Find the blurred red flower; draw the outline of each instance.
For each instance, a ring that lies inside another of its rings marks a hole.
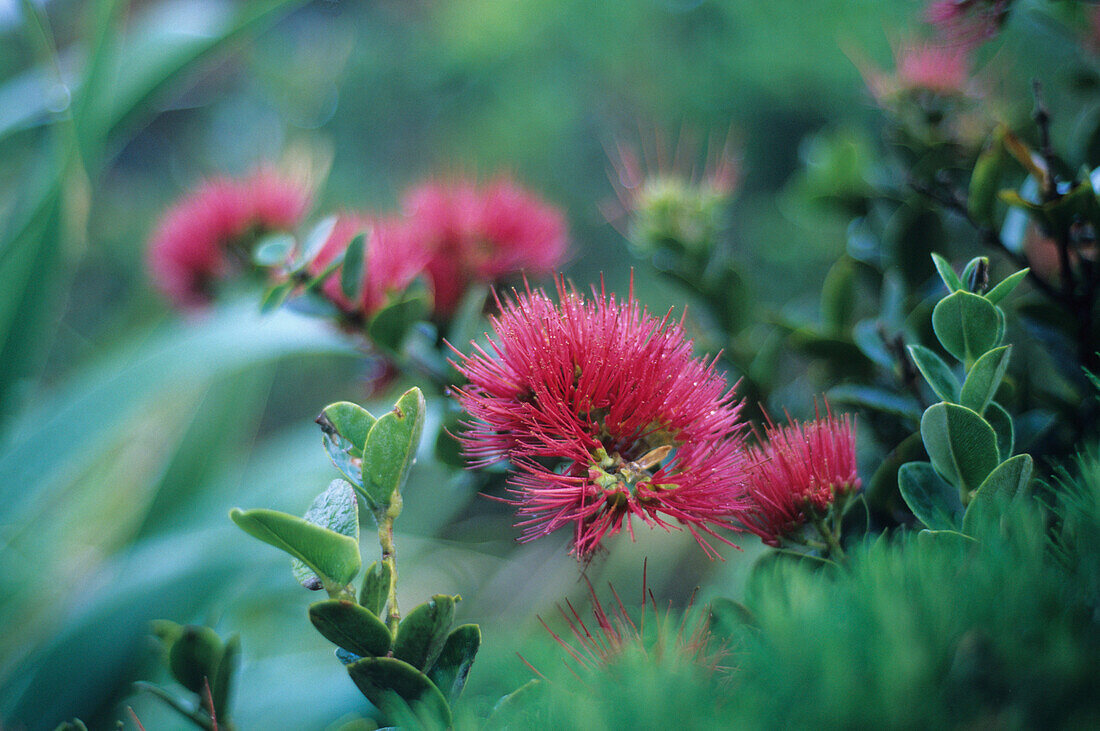
[[[249,250],[257,237],[269,232],[291,230],[300,223],[311,203],[311,194],[307,188],[276,173],[272,168],[261,167],[243,179],[220,177],[207,179],[165,212],[151,237],[147,253],[150,272],[157,287],[177,306],[191,309],[208,303],[212,295],[211,286],[216,279],[224,277],[238,265],[248,260]]]
[[[460,440],[472,467],[510,459],[516,470],[510,482],[524,532],[520,540],[531,540],[571,524],[574,530],[573,553],[580,557],[591,555],[605,535],[618,533],[624,526],[632,534],[631,516],[664,529],[685,526],[709,555],[717,555],[704,534],[730,544],[715,528],[736,529],[732,521],[745,506],[743,483],[747,462],[738,402],[713,363],[694,358],[681,324],[652,316],[631,295],[624,301],[600,292],[587,299],[558,280],[558,305],[541,290],[529,290],[503,302],[501,314],[491,320],[496,337],[490,344],[491,353],[477,345],[455,365],[470,384],[454,390],[471,418]]]
[[[433,288],[436,314],[444,316],[454,311],[471,282],[494,282],[509,274],[523,271],[535,275],[552,273],[566,254],[567,230],[564,214],[505,176],[482,187],[465,178],[451,183],[434,181],[422,184],[408,191],[403,198],[403,207],[419,240],[432,254],[427,270]]]
[[[745,527],[757,535],[767,544],[778,547],[782,537],[790,534],[806,521],[808,510],[822,516],[837,498],[857,491],[861,484],[856,470],[855,451],[855,437],[850,418],[846,415],[840,418],[828,413],[826,417],[803,423],[791,419],[788,425],[769,424],[765,431],[766,444],[753,449],[749,496],[753,506],[741,517]]]
[[[353,302],[344,295],[341,284],[342,269],[338,266],[320,287],[326,297],[345,313],[368,318],[382,308],[393,294],[403,292],[424,269],[430,253],[421,245],[405,221],[394,217],[383,218],[345,212],[339,216],[326,242],[310,264],[309,269],[313,275],[320,274],[337,255],[345,251],[357,234],[364,233],[366,237],[364,256],[363,279],[358,300]]]

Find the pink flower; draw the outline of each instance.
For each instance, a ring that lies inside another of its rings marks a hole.
[[[928,5],[925,11],[925,20],[935,27],[948,42],[966,49],[973,49],[996,35],[1006,20],[1012,0],[936,0]]]
[[[469,180],[460,180],[452,183],[428,182],[408,191],[403,198],[403,207],[423,245],[433,252],[427,270],[434,292],[436,314],[445,316],[453,311],[471,282],[495,282],[510,274],[524,271],[535,275],[552,273],[564,256],[567,242],[566,223],[562,213],[509,179],[502,177],[484,187],[479,187]]]
[[[966,94],[970,83],[970,69],[967,50],[961,47],[926,43],[907,42],[894,49],[896,72],[892,75],[867,67],[862,69],[867,84],[877,100],[883,102],[903,94],[927,92],[943,96],[960,96]]]
[[[342,268],[338,267],[321,286],[325,296],[347,314],[368,318],[384,306],[393,294],[403,292],[424,269],[430,253],[421,246],[405,221],[394,218],[378,218],[351,213],[340,215],[327,241],[308,268],[315,275],[320,274],[337,255],[345,250],[358,233],[366,233],[363,279],[360,296],[357,301],[350,301],[343,293],[341,282]]]
[[[569,525],[574,529],[573,553],[582,558],[591,554],[606,535],[632,530],[631,518],[666,529],[685,526],[709,555],[717,555],[703,533],[730,544],[715,528],[736,529],[731,520],[745,507],[744,490],[746,459],[738,402],[713,363],[695,359],[680,324],[648,314],[631,295],[624,301],[595,291],[589,300],[559,280],[557,305],[542,290],[530,290],[504,302],[492,323],[496,335],[489,352],[476,345],[456,366],[470,384],[454,391],[471,418],[460,440],[472,467],[510,459],[516,470],[510,482],[525,542]]]
[[[214,281],[225,276],[247,259],[251,245],[256,237],[268,232],[292,229],[302,220],[310,204],[310,193],[301,186],[278,176],[271,168],[260,168],[244,179],[216,178],[208,179],[170,208],[162,217],[150,241],[148,252],[149,267],[155,283],[178,307],[192,308],[206,304],[212,296],[211,287]]]
[[[790,534],[806,521],[808,510],[822,516],[839,496],[845,496],[858,490],[861,484],[856,470],[854,433],[849,416],[838,418],[827,412],[827,417],[803,424],[791,419],[786,426],[769,423],[765,431],[767,443],[752,450],[752,465],[749,492],[753,505],[741,518],[744,525],[768,544],[779,547],[782,536]]]

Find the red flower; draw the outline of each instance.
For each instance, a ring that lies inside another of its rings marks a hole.
[[[744,506],[745,456],[738,405],[723,376],[709,363],[694,358],[680,324],[649,315],[631,295],[624,302],[600,292],[588,300],[559,280],[557,306],[539,289],[505,301],[500,317],[491,318],[496,337],[488,352],[478,346],[456,366],[470,383],[455,393],[472,419],[460,439],[472,467],[509,459],[517,469],[511,481],[525,541],[537,538],[569,524],[574,528],[574,552],[579,558],[593,553],[604,536],[625,529],[632,533],[631,516],[661,528],[685,526],[710,556],[716,553],[703,534],[731,543],[714,528],[735,529],[732,520]]]
[[[891,75],[872,68],[866,63],[857,62],[874,97],[880,102],[888,101],[901,95],[924,92],[945,96],[961,96],[966,94],[970,85],[970,66],[966,47],[913,42],[906,42],[894,49],[896,72]]]
[[[151,273],[156,284],[178,307],[197,307],[210,301],[212,281],[227,275],[241,259],[246,261],[253,238],[268,232],[292,229],[298,225],[310,205],[310,193],[301,186],[279,176],[270,168],[260,168],[245,179],[213,178],[205,181],[173,206],[163,215],[149,244],[148,259]]]
[[[433,254],[427,268],[434,292],[436,313],[445,316],[454,310],[471,281],[494,282],[509,274],[522,271],[534,274],[546,274],[553,271],[564,256],[567,240],[565,219],[562,213],[507,178],[501,178],[481,189],[469,180],[462,180],[452,183],[429,182],[408,191],[403,198],[403,207],[420,240]]]
[[[753,505],[741,518],[746,528],[760,536],[765,543],[778,547],[783,536],[790,534],[806,521],[808,510],[822,516],[839,496],[845,496],[858,490],[861,484],[856,470],[854,433],[849,416],[838,418],[829,413],[825,417],[804,424],[792,419],[787,426],[771,424],[766,429],[766,444],[752,450],[753,462],[749,492]]]
[[[327,241],[309,266],[310,271],[316,276],[340,253],[344,251],[356,235],[362,232],[366,235],[362,285],[359,299],[353,303],[343,294],[341,283],[341,268],[337,268],[321,286],[325,296],[346,313],[369,317],[384,306],[392,294],[403,292],[424,269],[429,257],[428,252],[420,245],[407,224],[399,219],[370,217],[357,214],[342,214],[338,219]]]
[[[970,49],[980,45],[997,34],[1007,18],[1012,0],[936,0],[928,5],[925,11],[925,20],[936,28],[945,39],[954,44]]]

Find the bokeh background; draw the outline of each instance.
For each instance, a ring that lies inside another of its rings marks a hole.
[[[824,150],[848,150],[856,186],[861,152],[875,141],[880,120],[856,62],[889,69],[892,44],[909,33],[922,4],[905,0],[643,0],[599,3],[577,0],[382,0],[377,2],[47,1],[28,15],[15,0],[0,2],[0,584],[0,727],[45,729],[72,715],[106,728],[132,704],[147,728],[171,728],[178,722],[146,697],[129,697],[132,680],[163,679],[147,624],[153,618],[210,623],[222,633],[240,632],[245,653],[235,715],[241,728],[322,728],[365,705],[325,641],[310,629],[304,612],[311,598],[293,581],[283,556],[243,535],[226,517],[231,506],[274,508],[300,514],[333,476],[312,419],[327,402],[368,400],[370,372],[356,343],[318,322],[286,311],[260,317],[256,291],[228,297],[211,311],[181,316],[151,287],[144,262],[145,243],[161,210],[206,175],[244,173],[262,161],[293,159],[327,173],[314,210],[395,209],[401,190],[434,175],[508,172],[567,212],[572,241],[566,274],[583,287],[604,276],[612,289],[624,290],[633,269],[638,298],[659,311],[690,297],[634,255],[603,213],[614,196],[608,151],[620,141],[645,149],[689,136],[731,135],[743,173],[727,232],[753,301],[787,317],[815,316],[827,267],[850,246],[847,218],[820,206],[812,172]],[[587,592],[564,534],[519,546],[508,508],[479,496],[477,480],[437,463],[428,442],[405,492],[406,511],[398,525],[402,600],[408,607],[441,590],[463,595],[458,620],[480,622],[485,640],[465,701],[483,709],[531,676],[516,649],[535,665],[562,661],[536,617],[551,618],[567,596],[583,606]],[[654,595],[682,607],[698,586],[700,596],[738,596],[758,541],[709,562],[688,535],[641,532],[636,543],[621,535],[586,568],[597,588],[611,580],[625,597],[640,593],[643,559]],[[771,408],[804,414],[820,384],[807,362],[791,361],[771,399]],[[1021,29],[1009,27],[1002,48],[1022,67],[1040,54],[1058,59],[1059,40],[1030,27],[1028,45],[1012,46]],[[778,321],[755,323],[764,342]]]

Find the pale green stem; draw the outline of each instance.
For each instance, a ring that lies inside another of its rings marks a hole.
[[[834,558],[842,562],[846,560],[845,553],[835,533],[830,529],[822,517],[811,511],[811,521],[827,545],[830,558]]]
[[[401,617],[396,593],[397,583],[396,550],[395,546],[393,525],[402,508],[402,500],[400,495],[396,490],[386,511],[376,514],[379,541],[382,552],[382,562],[390,569],[390,580],[388,592],[388,610],[386,623],[391,632],[395,636]]]

